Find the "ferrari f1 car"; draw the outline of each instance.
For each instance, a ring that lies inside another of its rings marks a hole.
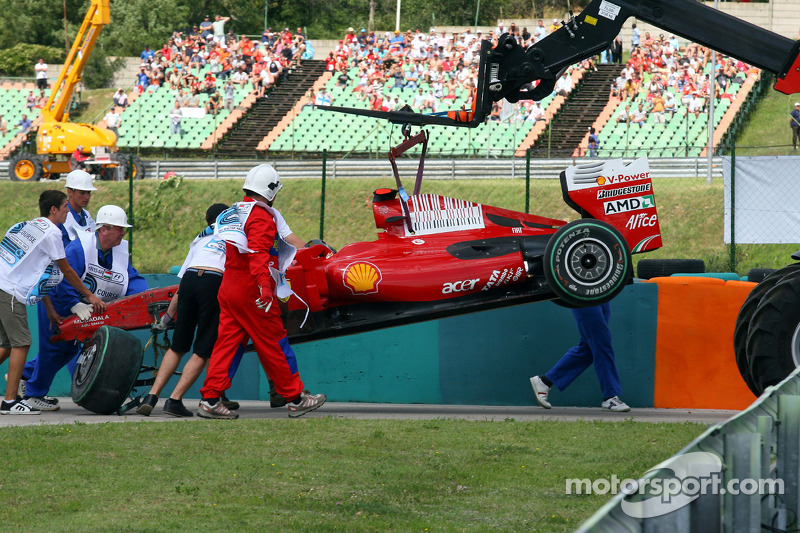
[[[421,192],[422,164],[411,195],[404,190],[394,160],[416,144],[427,145],[427,132],[421,132],[392,150],[390,158],[395,171],[396,187],[374,190],[372,205],[378,236],[376,241],[352,243],[336,252],[320,241],[298,251],[286,274],[294,292],[284,308],[284,320],[291,342],[295,343],[525,302],[554,299],[567,306],[594,306],[614,298],[633,278],[631,254],[653,250],[661,246],[659,221],[646,158],[625,165],[619,160],[572,166],[560,174],[564,200],[585,218],[568,222]],[[72,395],[75,402],[94,412],[109,413],[119,409],[135,385],[148,382],[139,378],[140,372],[150,372],[156,369],[142,366],[142,348],[136,338],[122,330],[147,328],[157,321],[178,287],[155,289],[111,303],[104,315],[81,321],[73,316],[64,321],[51,341],[76,340],[86,342],[73,381]]]

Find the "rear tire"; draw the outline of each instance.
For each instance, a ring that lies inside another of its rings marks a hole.
[[[750,358],[747,351],[747,339],[753,314],[766,294],[785,277],[800,270],[800,263],[787,266],[779,270],[774,270],[752,290],[743,304],[737,317],[733,339],[734,352],[737,366],[741,375],[748,387],[756,396],[760,396],[763,391],[753,377],[750,370]]]
[[[795,369],[800,358],[800,283],[800,272],[795,272],[781,280],[763,296],[751,319],[747,339],[747,352],[752,378],[761,393],[769,386],[775,385],[784,379]]]
[[[638,277],[642,279],[650,279],[656,277],[665,277],[681,273],[705,273],[705,267],[704,261],[699,259],[643,259],[638,262],[637,269]]]
[[[143,163],[139,157],[131,154],[123,153],[118,153],[113,157],[121,165],[125,167],[124,174],[126,178],[131,177],[133,179],[144,179],[146,172]],[[129,159],[132,166],[130,176],[128,171]]]
[[[38,156],[31,154],[18,154],[11,158],[9,162],[8,171],[10,180],[15,181],[38,181],[44,176],[42,163]]]
[[[632,270],[631,254],[626,241],[614,227],[602,221],[591,219],[582,219],[570,223],[560,228],[547,243],[543,260],[545,277],[556,297],[568,305],[583,307],[598,305],[609,301],[619,294],[632,278]]]
[[[73,377],[71,395],[75,403],[88,410],[100,414],[112,414],[121,406],[133,388],[140,371],[143,355],[140,341],[130,333],[121,329],[103,325],[85,344],[78,360],[78,364]]]

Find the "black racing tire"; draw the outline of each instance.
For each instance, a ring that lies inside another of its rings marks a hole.
[[[765,294],[786,276],[800,270],[800,263],[795,263],[778,270],[772,270],[750,293],[741,307],[736,321],[733,339],[733,345],[736,363],[740,373],[747,386],[756,396],[760,396],[763,391],[753,378],[750,369],[750,362],[747,350],[747,338],[752,317]]]
[[[144,179],[146,176],[146,171],[143,162],[138,156],[125,153],[118,153],[114,155],[114,159],[119,162],[119,164],[125,166],[124,174],[127,180],[128,174],[128,168],[129,160],[132,166],[131,175],[132,179]]]
[[[747,281],[755,282],[760,283],[773,273],[776,272],[776,269],[762,268],[752,268],[747,274]]]
[[[777,384],[789,375],[795,368],[800,360],[800,285],[800,272],[796,272],[783,278],[763,296],[751,319],[747,339],[747,351],[752,379],[762,393],[768,387]]]
[[[633,271],[630,250],[623,236],[610,224],[594,219],[580,219],[572,222],[560,228],[548,241],[543,259],[545,276],[550,288],[558,299],[569,305],[584,307],[603,304],[615,298],[631,280]]]
[[[139,375],[143,356],[141,343],[133,334],[118,328],[102,326],[85,344],[78,360],[78,364],[73,377],[71,395],[74,402],[85,409],[100,414],[112,414],[121,406],[129,395]]]
[[[699,259],[643,259],[638,262],[637,269],[637,276],[642,279],[650,279],[656,277],[667,277],[674,274],[685,273],[705,273],[705,265],[703,260]]]
[[[15,181],[39,181],[44,175],[42,163],[41,159],[35,154],[22,153],[16,155],[9,160],[8,172],[10,180]]]

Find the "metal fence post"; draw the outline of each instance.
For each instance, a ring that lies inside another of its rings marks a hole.
[[[730,256],[730,260],[731,272],[736,272],[735,233],[735,172],[735,143],[731,145],[730,166],[731,171],[730,186],[730,206],[731,210],[730,221],[731,226],[730,231],[731,235]]]
[[[326,186],[326,177],[327,155],[327,149],[323,149],[322,156],[322,171],[321,188],[320,211],[320,239],[324,241],[324,220],[325,208]]]
[[[530,207],[530,165],[531,151],[529,147],[526,151],[526,172],[525,181],[526,185],[525,192],[525,213],[528,215]]]
[[[128,245],[131,264],[133,264],[134,231],[135,223],[135,213],[134,206],[133,185],[134,180],[133,171],[132,156],[129,155],[127,162],[127,173],[129,184],[129,208],[128,210],[130,227],[128,233]]]

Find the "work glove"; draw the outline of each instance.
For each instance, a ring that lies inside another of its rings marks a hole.
[[[91,316],[93,305],[81,302],[79,302],[72,306],[70,310],[73,314],[77,315],[80,320],[88,320]]]
[[[174,319],[167,313],[163,314],[159,322],[150,329],[157,331],[166,331],[170,325],[174,323]]]
[[[267,287],[259,287],[260,296],[254,301],[259,309],[263,309],[265,313],[269,312],[272,304],[272,291]]]

